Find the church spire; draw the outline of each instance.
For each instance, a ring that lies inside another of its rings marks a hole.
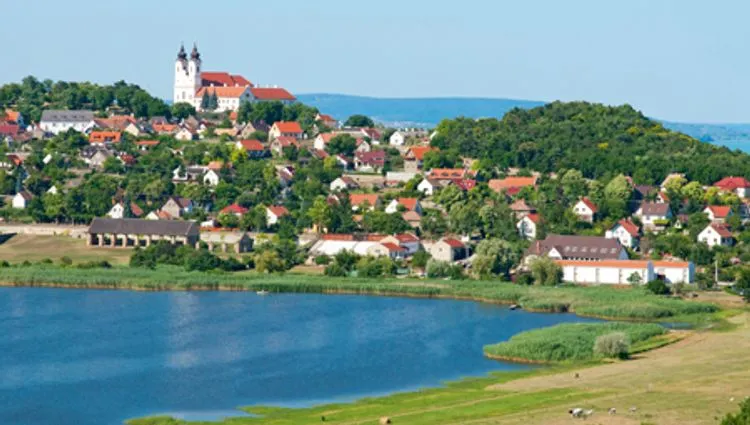
[[[183,60],[183,61],[187,59],[187,55],[184,46],[182,43],[179,51],[177,57],[178,60]]]
[[[196,43],[194,43],[193,49],[191,53],[191,59],[196,60],[200,60],[200,54],[198,51]]]

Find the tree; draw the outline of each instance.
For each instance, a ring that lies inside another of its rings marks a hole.
[[[207,110],[214,111],[219,108],[219,102],[218,97],[215,91],[209,96],[209,97]]]
[[[173,104],[171,109],[171,113],[173,117],[179,119],[183,119],[187,118],[196,114],[194,106],[186,102],[178,102]],[[207,102],[206,94],[204,92],[204,98]],[[202,98],[201,105],[203,102]]]
[[[580,171],[573,169],[566,171],[561,180],[561,183],[563,187],[566,198],[570,201],[574,201],[583,196],[588,194],[588,189],[586,181]]]
[[[499,275],[507,276],[512,266],[519,260],[520,256],[518,251],[506,241],[497,239],[484,239],[477,246],[475,259],[472,265],[472,269],[477,276],[481,278],[486,278]]]
[[[671,292],[669,288],[664,281],[660,280],[654,280],[646,283],[646,289],[650,292],[656,295],[669,295]]]
[[[740,411],[735,414],[727,414],[721,421],[720,425],[750,425],[750,399],[746,398],[740,403]]]
[[[333,216],[331,207],[323,196],[318,196],[315,200],[313,204],[310,208],[307,213],[318,232],[322,232],[331,227]]]
[[[326,151],[332,154],[342,154],[347,156],[351,156],[357,147],[357,143],[355,138],[349,134],[343,133],[335,136],[330,140],[326,148]]]
[[[424,269],[431,258],[431,255],[427,251],[423,249],[419,249],[412,257],[411,262],[412,266],[419,269]]]
[[[203,92],[203,93],[200,106],[202,110],[210,110],[210,98],[207,90]]]
[[[364,115],[355,114],[349,117],[346,121],[344,125],[346,127],[374,127],[375,125],[374,121],[370,118]]]
[[[270,273],[281,272],[285,270],[284,262],[277,252],[273,250],[265,250],[254,256],[255,268],[259,273]]]
[[[553,286],[558,284],[562,281],[563,273],[561,267],[550,258],[548,257],[541,257],[532,261],[529,266],[530,266],[531,274],[536,285],[547,286]]]
[[[628,358],[630,349],[630,340],[626,334],[621,332],[614,332],[609,334],[599,336],[595,341],[594,350],[595,353],[608,358],[617,358],[624,359]]]
[[[638,286],[642,283],[642,279],[640,274],[636,272],[632,272],[634,273],[631,273],[627,280],[630,285],[634,286]]]

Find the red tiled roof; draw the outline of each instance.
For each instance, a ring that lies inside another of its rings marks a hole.
[[[716,224],[712,224],[710,225],[721,237],[726,238],[728,238],[733,237],[732,232],[724,225]]]
[[[215,171],[221,170],[224,167],[224,163],[221,161],[211,161],[207,166],[208,169]]]
[[[289,134],[302,134],[303,131],[299,123],[295,122],[280,121],[273,124],[273,127],[277,129],[280,133]]]
[[[285,89],[281,88],[252,88],[250,91],[255,98],[259,100],[265,100],[269,101],[273,100],[282,101],[295,101],[297,98]]]
[[[152,128],[155,132],[160,133],[171,133],[175,131],[178,127],[177,125],[164,123],[153,123]]]
[[[377,203],[379,199],[379,194],[350,194],[349,196],[350,202],[352,206],[360,206],[366,202],[370,204],[373,208]]]
[[[460,189],[464,191],[468,191],[474,188],[477,184],[476,180],[470,179],[455,179],[451,181]]]
[[[220,214],[229,214],[242,215],[246,214],[249,210],[246,208],[235,203],[223,208],[220,212]]]
[[[89,142],[92,143],[97,143],[112,142],[116,143],[121,141],[121,132],[117,131],[94,131],[90,133]]]
[[[580,202],[582,202],[594,213],[598,212],[598,208],[591,200],[586,197],[582,197],[584,198],[581,198]]]
[[[242,147],[245,151],[253,151],[257,152],[259,151],[261,152],[266,150],[264,146],[260,141],[256,140],[242,140],[238,142]]]
[[[418,202],[418,198],[398,198],[397,201],[399,205],[403,205],[407,210],[415,210],[417,206]]]
[[[94,119],[97,125],[102,128],[109,129],[124,130],[129,124],[133,124],[137,122],[136,119],[128,115],[118,115],[107,118],[99,119]]]
[[[707,209],[711,211],[711,212],[715,218],[725,218],[729,216],[731,212],[731,207],[729,206],[725,206],[709,205],[711,206],[707,206]]]
[[[495,192],[499,192],[513,188],[521,188],[531,186],[536,186],[537,178],[532,176],[533,177],[509,177],[502,179],[493,179],[488,182],[488,186]]]
[[[382,247],[383,246],[391,252],[403,252],[407,250],[393,243],[389,242],[381,243]]]
[[[628,220],[623,219],[618,222],[618,226],[619,225],[625,229],[631,236],[638,236],[640,231],[639,227],[636,224],[629,220]]]
[[[282,217],[288,215],[289,211],[283,206],[270,206],[266,208],[274,215],[278,217]]]
[[[17,135],[20,131],[20,129],[18,125],[14,124],[0,124],[0,135],[8,135],[13,136]]]
[[[456,239],[452,238],[446,238],[442,240],[444,242],[454,249],[460,249],[465,248],[465,244],[462,242]]]
[[[204,93],[210,96],[215,93],[217,97],[222,98],[237,98],[241,97],[247,88],[243,86],[234,86],[228,87],[218,86],[216,87],[204,87],[198,90],[196,94],[196,98],[202,98]]]
[[[424,156],[427,152],[434,151],[438,150],[429,146],[414,146],[409,148],[406,154],[406,158],[413,158],[420,161],[424,160]]]
[[[386,155],[385,151],[380,151],[360,152],[356,152],[356,156],[358,160],[365,164],[370,165],[381,166],[385,165]]]
[[[19,120],[21,115],[20,112],[11,110],[5,110],[5,115],[3,120],[6,121],[17,123]]]
[[[652,261],[653,264],[655,268],[686,268],[690,266],[690,262],[666,261]]]
[[[9,160],[16,166],[21,165],[23,162],[23,158],[20,157],[20,156],[13,154],[7,154],[6,156],[8,160]]]
[[[332,122],[336,121],[331,115],[323,114],[318,114],[317,120],[318,119],[319,121],[328,122]]]
[[[281,146],[283,148],[291,146],[299,147],[300,145],[296,138],[295,138],[291,136],[280,136],[275,139]]]
[[[400,234],[393,236],[401,243],[408,243],[419,242],[419,238],[418,238],[414,235],[407,233],[402,233],[404,234]]]
[[[733,191],[739,188],[750,188],[750,181],[749,181],[743,177],[739,177],[729,176],[731,177],[726,177],[715,183],[714,186],[723,190],[728,191]]]
[[[373,140],[379,140],[381,137],[381,132],[374,128],[362,128],[361,130],[363,134],[364,134],[368,137]]]
[[[538,224],[541,222],[541,217],[539,214],[535,213],[531,213],[526,216],[526,217],[533,222],[533,223]]]
[[[135,145],[140,146],[155,146],[161,143],[157,140],[142,140],[144,141],[139,141],[135,142]]]
[[[231,75],[225,72],[201,72],[202,86],[211,86],[212,83],[215,86],[252,86],[252,83],[240,75]]]
[[[464,169],[457,168],[455,169],[432,169],[430,172],[430,177],[434,179],[462,179],[467,176],[467,171]]]

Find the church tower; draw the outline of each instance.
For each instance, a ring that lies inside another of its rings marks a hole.
[[[183,44],[178,53],[175,63],[174,95],[173,100],[174,103],[185,102],[195,106],[195,95],[201,86],[201,63],[200,55],[195,44],[189,59],[186,53]]]

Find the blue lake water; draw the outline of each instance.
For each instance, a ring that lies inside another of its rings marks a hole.
[[[19,288],[0,288],[0,425],[117,425],[127,418],[166,413],[189,419],[213,419],[235,413],[236,406],[266,404],[298,407],[434,386],[466,376],[480,376],[494,370],[516,370],[527,366],[490,361],[482,356],[482,345],[502,341],[521,331],[567,322],[594,321],[567,314],[536,314],[473,302],[374,297],[310,295],[274,295],[263,297],[250,293],[157,293]]]
[[[711,143],[713,144],[727,147],[733,150],[739,150],[750,154],[750,141],[746,140],[717,140]]]

